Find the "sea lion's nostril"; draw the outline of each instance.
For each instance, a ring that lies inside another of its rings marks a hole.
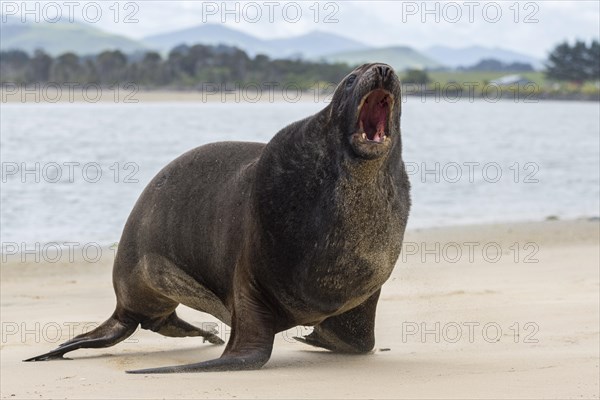
[[[381,72],[381,76],[384,78],[387,78],[390,72],[391,68],[387,66],[381,66],[380,68]]]
[[[378,74],[381,78],[385,79],[389,75],[391,68],[387,66],[381,65],[377,65],[379,66],[374,67],[374,72]]]

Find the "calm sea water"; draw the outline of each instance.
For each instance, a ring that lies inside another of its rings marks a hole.
[[[300,102],[295,104],[283,103],[237,103],[51,104],[2,104],[0,117],[2,170],[1,201],[1,239],[2,243],[93,242],[107,244],[118,241],[124,223],[137,198],[150,179],[168,162],[189,149],[209,142],[229,140],[268,141],[279,129],[324,107],[323,103]],[[600,108],[599,103],[559,102],[515,103],[510,101],[489,103],[483,101],[448,103],[409,98],[403,105],[402,125],[405,160],[411,173],[413,207],[408,227],[420,227],[487,222],[541,220],[550,215],[562,218],[597,216],[599,212]]]

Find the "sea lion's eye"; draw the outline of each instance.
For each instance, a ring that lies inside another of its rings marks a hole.
[[[356,75],[352,74],[354,75],[350,75],[347,80],[346,83],[347,86],[351,86],[355,81],[356,79]]]

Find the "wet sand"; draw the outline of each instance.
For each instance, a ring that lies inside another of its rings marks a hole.
[[[579,220],[439,228],[407,231],[403,253],[390,280],[384,286],[378,309],[375,352],[362,356],[336,355],[292,341],[292,336],[309,331],[302,327],[277,335],[272,358],[261,371],[167,375],[126,375],[124,370],[195,362],[219,356],[224,347],[205,344],[199,338],[166,338],[152,332],[138,331],[128,340],[112,348],[79,350],[71,353],[72,361],[24,363],[20,360],[50,350],[69,337],[106,319],[112,313],[115,303],[111,280],[112,252],[106,251],[100,262],[88,262],[80,258],[70,262],[66,253],[58,262],[35,261],[31,254],[24,263],[16,255],[8,258],[1,268],[2,341],[1,346],[1,398],[574,398],[599,398],[600,222]],[[178,314],[196,325],[215,321],[212,317],[181,306]],[[221,326],[220,335],[227,340],[227,327]]]

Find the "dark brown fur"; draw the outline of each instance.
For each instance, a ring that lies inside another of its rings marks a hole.
[[[65,353],[79,348],[112,346],[130,336],[138,325],[168,336],[202,336],[213,343],[223,343],[213,332],[206,332],[179,319],[174,311],[180,303],[215,316],[232,327],[232,335],[220,359],[188,365],[132,371],[146,373],[209,371],[260,368],[270,357],[275,333],[297,325],[315,325],[315,331],[300,341],[339,352],[363,353],[374,347],[374,320],[380,288],[390,275],[399,255],[410,206],[409,183],[401,156],[400,115],[400,84],[393,70],[385,64],[368,64],[357,68],[340,83],[330,104],[317,114],[283,128],[268,144],[232,142],[209,144],[190,151],[173,161],[152,180],[138,200],[126,224],[118,249],[113,277],[118,306],[111,318],[94,331],[77,337],[53,351],[31,359],[36,361],[62,357]],[[374,89],[386,89],[395,102],[389,121],[386,142],[375,144],[361,140],[356,130],[359,105],[364,96]]]

